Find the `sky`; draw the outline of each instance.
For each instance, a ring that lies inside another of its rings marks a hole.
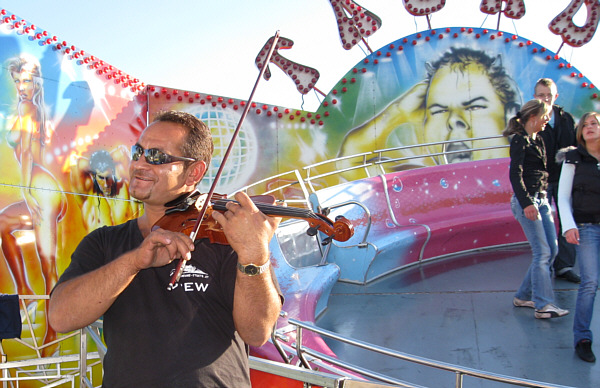
[[[366,41],[348,50],[342,48],[332,8],[328,0],[135,0],[84,1],[80,0],[0,0],[0,9],[5,9],[63,41],[99,58],[147,84],[247,100],[257,80],[259,72],[253,61],[267,40],[277,32],[294,42],[293,48],[278,52],[288,59],[317,69],[321,75],[315,87],[326,95],[342,77],[368,54],[400,38],[429,29],[427,17],[414,17],[405,8],[402,0],[359,0],[358,4],[377,15],[382,21],[381,28]],[[598,31],[588,44],[578,48],[564,44],[561,48],[562,38],[548,30],[549,22],[571,4],[571,0],[525,0],[526,14],[517,20],[485,14],[478,9],[482,0],[446,0],[445,7],[430,16],[431,28],[458,27],[477,27],[495,30],[500,22],[500,30],[532,40],[564,58],[594,83],[600,86],[600,68],[597,64],[600,40]],[[304,96],[297,91],[292,80],[275,66],[271,64],[272,79],[259,81],[253,100],[257,102],[316,112],[323,96],[314,90]],[[587,13],[584,5],[575,16],[576,25],[584,25]],[[413,3],[432,4],[432,0],[412,0]]]

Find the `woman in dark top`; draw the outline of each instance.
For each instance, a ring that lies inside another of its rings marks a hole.
[[[543,140],[538,134],[549,120],[550,106],[539,100],[531,100],[523,105],[517,115],[510,119],[503,134],[510,138],[510,179],[514,194],[511,199],[511,208],[515,217],[522,227],[532,251],[532,262],[513,300],[514,306],[534,308],[536,318],[552,318],[567,315],[568,311],[554,305],[554,296],[550,270],[553,261],[558,251],[554,221],[546,193],[548,183],[547,160]]]
[[[559,205],[561,221],[565,238],[569,243],[576,245],[577,259],[582,279],[578,292],[573,329],[575,350],[578,356],[584,361],[592,362],[596,360],[592,347],[593,336],[590,327],[598,284],[600,252],[600,120],[600,114],[595,112],[588,112],[582,116],[577,126],[576,135],[578,146],[561,150],[557,155],[557,159],[564,162],[561,172],[559,184]]]

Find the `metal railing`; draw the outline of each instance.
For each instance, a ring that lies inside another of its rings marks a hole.
[[[31,317],[39,307],[39,302],[46,303],[49,299],[49,295],[19,295],[21,321],[24,328],[21,333],[21,338],[4,339],[0,344],[0,351],[2,358],[0,365],[2,388],[19,386],[23,383],[34,381],[42,387],[46,388],[69,385],[73,387],[77,385],[91,387],[90,378],[93,368],[101,363],[101,355],[97,352],[87,352],[87,339],[86,332],[90,331],[90,328],[81,329],[67,334],[47,343],[39,343],[35,331],[36,327],[40,325]],[[71,354],[61,354],[57,352],[50,356],[44,356],[44,349],[59,345],[63,343],[76,341],[79,337],[79,350]],[[19,355],[13,361],[5,351],[5,344],[12,348],[18,347],[29,350],[33,355]]]
[[[303,382],[305,386],[318,386],[326,388],[342,388],[343,384],[347,377],[333,374],[325,372],[313,371],[283,363],[250,356],[249,359],[249,365],[251,369]],[[84,329],[81,339],[80,358],[82,367],[84,364],[83,360],[87,359],[86,335],[89,335],[97,347],[100,361],[102,361],[107,349],[101,339],[100,331],[102,328],[102,322],[98,321]],[[92,388],[93,386],[85,373],[80,373],[81,379],[81,387],[85,387]]]
[[[272,182],[282,178],[289,177],[284,185],[259,193],[263,194],[272,194],[297,185],[305,198],[287,200],[283,198],[287,203],[300,203],[309,206],[308,195],[319,190],[315,187],[314,182],[320,179],[353,171],[363,169],[365,177],[372,177],[369,168],[378,168],[380,174],[386,174],[390,172],[385,169],[386,165],[417,159],[430,158],[440,156],[444,158],[448,155],[468,153],[498,149],[509,148],[508,144],[430,153],[425,153],[399,157],[389,157],[388,155],[413,149],[436,146],[445,146],[454,143],[468,143],[502,139],[502,135],[460,139],[427,143],[374,150],[374,151],[339,157],[323,161],[285,172],[266,178],[243,187],[237,191],[249,192],[255,187],[267,182]],[[350,166],[339,168],[340,162],[348,162]],[[315,175],[318,168],[322,171]],[[300,169],[304,172],[304,176],[300,173]]]
[[[474,369],[404,353],[340,335],[309,323],[289,318],[288,323],[296,327],[296,340],[294,350],[302,365],[307,368],[317,360],[323,361],[336,366],[365,376],[372,379],[397,386],[414,388],[422,386],[405,382],[394,378],[370,371],[339,359],[302,346],[303,330],[308,330],[319,335],[353,346],[382,355],[410,362],[416,364],[449,372],[455,374],[455,388],[463,388],[463,378],[467,376],[500,383],[533,388],[573,388],[571,387],[518,378]],[[309,361],[308,356],[313,357]]]
[[[363,168],[365,177],[371,177],[369,170],[370,166],[378,168],[381,174],[386,174],[390,172],[385,169],[385,165],[394,164],[415,159],[432,158],[440,156],[446,159],[447,155],[470,153],[478,151],[487,151],[495,149],[509,148],[508,144],[447,151],[431,153],[422,153],[400,157],[389,157],[388,155],[396,153],[400,151],[407,151],[413,149],[420,149],[425,147],[440,146],[444,147],[454,143],[468,143],[495,140],[505,138],[501,135],[483,137],[459,139],[394,147],[346,156],[336,158],[309,165],[302,168],[306,174],[305,183],[314,193],[315,189],[312,182],[319,179],[352,171]],[[337,165],[345,161],[350,163],[350,167],[338,168]],[[330,170],[316,175],[312,175],[313,170],[318,169],[325,170]],[[333,168],[326,168],[327,165],[333,165]],[[352,159],[357,161],[351,164]]]

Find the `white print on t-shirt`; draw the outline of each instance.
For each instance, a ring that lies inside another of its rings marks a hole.
[[[203,278],[207,279],[209,278],[208,274],[192,265],[193,264],[185,264],[183,270],[181,277],[181,278],[192,277]],[[171,272],[170,276],[173,276],[175,269],[172,269]]]
[[[186,282],[182,280],[185,278],[196,278],[209,279],[209,275],[203,271],[190,264],[186,264],[183,269],[182,276],[181,274],[180,282],[176,283],[173,288],[176,288],[181,285],[184,289],[184,291],[189,292],[199,291],[206,292],[209,285],[208,283]],[[174,268],[171,272],[170,276],[173,276],[175,270]]]

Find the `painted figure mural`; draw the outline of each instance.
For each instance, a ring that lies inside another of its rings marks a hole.
[[[82,156],[77,158],[70,171],[70,177],[73,190],[78,193],[88,194],[85,196],[77,196],[76,199],[81,208],[81,214],[86,231],[91,231],[103,225],[115,225],[138,216],[142,208],[140,203],[132,200],[129,194],[128,168],[130,160],[129,150],[124,145],[120,145],[111,151],[101,150],[94,151],[89,158]]]
[[[18,230],[30,230],[34,233],[37,257],[40,263],[45,283],[45,292],[49,294],[58,278],[56,265],[57,243],[57,226],[66,212],[66,200],[61,187],[54,175],[45,166],[45,156],[52,134],[51,124],[46,116],[41,67],[36,58],[27,55],[9,59],[7,70],[14,83],[18,97],[15,120],[6,140],[14,150],[14,155],[21,168],[21,188],[22,200],[4,207],[0,212],[0,233],[2,237],[1,247],[20,294],[29,295],[35,293],[29,283],[25,270],[24,257],[13,233]],[[44,343],[54,340],[57,335],[48,326]],[[46,190],[33,190],[38,187]]]

